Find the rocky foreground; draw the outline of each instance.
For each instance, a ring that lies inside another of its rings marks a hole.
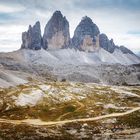
[[[140,135],[140,103],[140,87],[138,86],[126,87],[128,86],[109,86],[105,85],[77,83],[71,82],[38,82],[36,81],[14,87],[3,89],[5,88],[1,88],[0,93],[0,137],[2,140],[5,139],[13,140],[18,139],[23,140],[36,139],[34,140],[43,139],[71,139],[69,140],[78,139],[117,139],[138,140]]]

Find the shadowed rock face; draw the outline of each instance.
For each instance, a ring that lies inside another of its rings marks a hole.
[[[37,21],[33,27],[30,25],[29,24],[29,28],[27,32],[23,32],[22,35],[22,43],[21,48],[24,49],[25,49],[40,50],[42,46],[42,39],[41,34],[40,24],[39,20],[38,23]]]
[[[47,24],[45,28],[45,29],[43,37],[43,48],[45,49],[49,48],[47,49],[54,49],[67,48],[69,46],[70,38],[69,28],[69,24],[66,18],[62,15],[60,11],[56,11],[51,18]]]
[[[74,35],[72,39],[72,46],[73,46],[78,49],[80,50],[87,51],[93,51],[97,49],[98,47],[99,49],[99,36],[100,32],[96,24],[94,24],[90,18],[86,16],[86,17],[83,18],[77,27],[74,33]]]
[[[120,50],[125,54],[134,54],[132,51],[123,46],[120,46]]]
[[[100,47],[111,53],[113,53],[116,47],[113,41],[113,39],[109,40],[107,36],[104,34],[100,34],[99,39]]]
[[[97,25],[93,23],[93,22],[89,17],[85,16],[81,21],[75,30],[74,35],[72,39],[70,39],[69,27],[69,23],[65,17],[64,17],[60,11],[55,11],[45,28],[43,37],[42,39],[41,33],[40,24],[39,20],[33,27],[30,24],[28,31],[22,33],[22,42],[21,49],[41,50],[39,49],[43,48],[49,50],[55,50],[65,48],[74,48],[83,51],[89,52],[93,52],[98,50],[102,48],[110,53],[112,53],[116,50],[120,50],[122,53],[127,54],[134,54],[132,51],[123,46],[118,47],[118,46],[114,44],[113,39],[109,40],[106,34],[101,34]]]
[[[111,53],[113,53],[115,50],[116,49],[120,50],[123,54],[135,54],[130,50],[128,49],[124,46],[118,46],[114,44],[113,39],[109,40],[107,36],[105,34],[101,34],[100,33],[99,38],[100,47]]]

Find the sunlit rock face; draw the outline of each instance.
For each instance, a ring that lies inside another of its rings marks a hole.
[[[41,34],[40,23],[38,20],[38,23],[37,21],[33,27],[30,25],[29,24],[29,28],[27,32],[23,32],[22,35],[22,42],[21,49],[29,49],[36,50],[40,50],[42,46],[42,39]]]
[[[73,46],[77,49],[84,51],[90,52],[91,50],[91,52],[99,49],[99,36],[100,32],[96,24],[94,24],[90,18],[86,16],[86,17],[83,18],[77,27],[74,33],[74,35],[72,39],[72,46]]]
[[[95,51],[99,49],[99,36],[96,37],[95,35],[95,38],[96,42],[93,42],[93,39],[88,35],[86,35],[83,41],[83,44],[79,47],[83,50],[88,52],[92,52]]]
[[[51,18],[47,24],[45,28],[45,29],[43,37],[43,48],[45,49],[52,50],[56,49],[67,48],[69,45],[70,41],[69,24],[66,18],[62,15],[60,11],[56,11]]]

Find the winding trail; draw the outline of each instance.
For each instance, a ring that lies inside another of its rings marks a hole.
[[[70,123],[79,122],[86,122],[95,121],[107,118],[115,117],[119,117],[130,114],[136,111],[140,110],[140,107],[135,107],[137,108],[133,108],[132,110],[127,111],[123,113],[114,113],[106,115],[99,116],[97,117],[90,118],[76,119],[72,120],[56,121],[46,122],[39,119],[32,119],[18,120],[14,120],[0,119],[0,123],[5,123],[20,124],[25,124],[39,126],[55,125]]]

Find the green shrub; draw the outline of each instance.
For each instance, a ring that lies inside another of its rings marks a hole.
[[[66,105],[65,111],[68,112],[74,112],[76,110],[75,106],[71,105],[67,106]]]

